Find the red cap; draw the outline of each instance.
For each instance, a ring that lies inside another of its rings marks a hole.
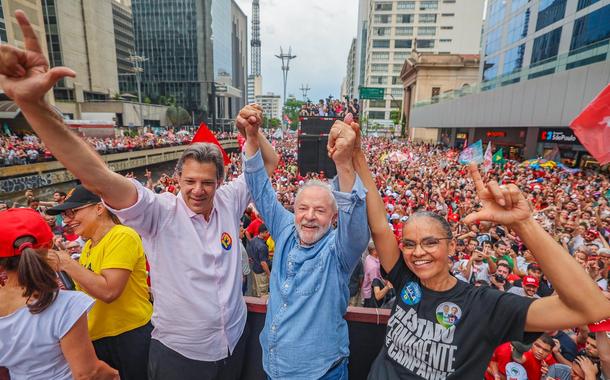
[[[31,236],[35,239],[35,243],[31,245],[34,249],[50,245],[54,236],[49,226],[41,215],[34,210],[27,208],[19,208],[17,209],[11,209],[0,212],[0,258],[4,258],[17,256],[22,253],[18,248],[14,248],[14,242],[18,239],[25,236]]]
[[[522,285],[524,286],[528,285],[536,287],[539,287],[539,281],[536,277],[530,276],[525,276],[522,281]]]

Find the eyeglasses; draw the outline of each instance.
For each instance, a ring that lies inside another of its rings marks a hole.
[[[423,239],[420,243],[409,240],[402,240],[402,250],[407,253],[410,253],[414,251],[418,245],[425,251],[428,253],[433,253],[437,250],[441,240],[453,240],[449,237],[441,238],[437,238],[432,237]]]
[[[61,216],[65,218],[67,217],[68,218],[72,219],[76,215],[77,211],[84,209],[88,207],[94,206],[96,204],[90,204],[76,208],[64,210],[61,214]]]

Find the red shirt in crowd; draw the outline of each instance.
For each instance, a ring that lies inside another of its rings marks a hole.
[[[493,361],[497,363],[498,370],[502,375],[506,375],[505,369],[507,364],[512,361],[512,348],[510,342],[506,342],[497,347],[493,354],[491,361]],[[485,380],[494,380],[494,376],[488,372],[485,372]]]
[[[525,362],[522,364],[525,369],[527,373],[528,379],[540,379],[542,375],[541,369],[542,367],[542,362],[536,359],[531,351],[527,351],[529,352],[524,353]],[[558,363],[550,353],[543,361],[549,366]]]

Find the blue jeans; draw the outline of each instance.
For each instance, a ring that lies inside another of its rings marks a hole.
[[[349,361],[347,357],[341,360],[339,364],[332,368],[325,374],[318,380],[348,380],[348,363]],[[272,380],[271,377],[267,376],[267,380]]]

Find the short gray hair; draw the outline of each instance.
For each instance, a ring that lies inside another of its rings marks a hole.
[[[217,180],[224,180],[224,161],[222,153],[216,144],[209,143],[193,143],[187,147],[178,161],[175,170],[178,175],[181,175],[184,163],[188,159],[193,159],[200,163],[213,163],[216,168],[216,176]]]
[[[338,211],[338,206],[335,198],[333,194],[333,190],[331,186],[326,182],[316,179],[310,179],[301,186],[298,190],[295,197],[295,203],[299,196],[304,190],[308,188],[315,187],[321,188],[327,191],[331,199],[333,209],[334,213]]]

